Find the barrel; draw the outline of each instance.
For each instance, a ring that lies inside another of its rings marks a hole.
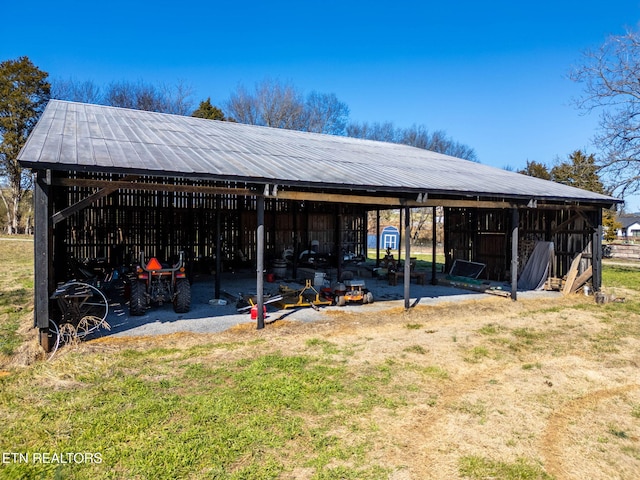
[[[286,260],[281,259],[277,259],[273,261],[273,273],[275,277],[281,279],[285,277],[286,275],[286,269],[287,267]]]

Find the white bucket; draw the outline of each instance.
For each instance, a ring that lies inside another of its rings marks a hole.
[[[323,288],[325,285],[325,281],[326,273],[322,272],[316,272],[314,276],[314,282],[313,284],[315,288]]]

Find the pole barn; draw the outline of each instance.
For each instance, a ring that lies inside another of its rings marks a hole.
[[[446,268],[456,261],[483,262],[488,278],[511,281],[513,300],[517,298],[518,276],[538,241],[555,243],[554,271],[565,276],[577,254],[581,254],[580,274],[591,268],[595,290],[601,287],[602,209],[620,203],[618,199],[444,155],[403,145],[79,103],[51,100],[18,157],[21,165],[35,172],[35,322],[46,350],[50,316],[56,308],[50,298],[58,283],[68,280],[71,259],[99,257],[114,265],[136,252],[167,258],[183,249],[198,268],[210,262],[218,273],[225,263],[256,268],[258,329],[264,326],[262,288],[264,266],[278,258],[283,250],[293,250],[293,269],[299,255],[312,247],[341,265],[342,253],[367,254],[367,211],[398,208],[404,216],[401,234],[406,258],[410,258],[411,211],[415,208],[444,207]],[[409,308],[410,282],[409,262],[404,263],[405,306]],[[216,294],[221,288],[216,274]]]

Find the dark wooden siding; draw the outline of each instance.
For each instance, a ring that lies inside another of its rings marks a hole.
[[[69,271],[70,259],[100,261],[111,266],[128,265],[135,262],[141,250],[147,255],[172,260],[182,250],[187,252],[194,269],[211,270],[216,249],[216,226],[219,218],[221,228],[220,239],[224,267],[250,265],[256,260],[256,197],[232,195],[216,195],[188,192],[129,190],[115,191],[71,215],[57,225],[54,235],[56,243],[56,281],[67,280],[73,273]],[[342,249],[363,255],[365,246],[363,232],[365,209],[359,206],[340,207],[336,204],[311,202],[295,202],[271,198],[265,204],[265,245],[267,261],[280,256],[286,248],[294,248],[300,251],[307,249],[314,240],[318,242],[320,253],[338,254],[338,240],[336,229],[341,218]],[[56,187],[53,210],[59,211],[78,202],[94,192],[92,187]],[[105,180],[110,180],[113,176],[106,174],[77,174],[72,172],[69,176]],[[167,181],[146,177],[146,181],[163,183]],[[233,189],[236,185],[226,183],[224,187]],[[179,184],[185,181],[177,178],[173,184]]]
[[[510,210],[453,208],[445,208],[445,245],[446,269],[450,268],[455,259],[459,259],[478,262],[487,264],[483,274],[484,278],[501,281],[509,279],[510,275],[509,270],[511,258],[511,243],[508,236],[511,226]],[[519,217],[518,261],[518,273],[521,272],[538,241],[550,241],[554,243],[555,259],[552,275],[561,277],[566,274],[573,259],[578,253],[582,253],[582,263],[580,271],[586,270],[593,262],[593,236],[599,224],[599,210],[569,209],[564,210],[538,209],[521,209]]]

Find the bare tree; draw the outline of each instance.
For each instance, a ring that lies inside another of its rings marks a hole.
[[[101,104],[103,101],[101,89],[92,80],[78,81],[70,78],[68,79],[54,79],[51,83],[51,98],[76,102],[96,104]]]
[[[396,128],[392,122],[376,123],[370,124],[366,123],[353,123],[348,125],[346,129],[347,136],[410,145],[415,147],[433,151],[473,161],[478,161],[474,149],[468,146],[455,141],[447,136],[445,132],[441,130],[430,132],[424,125],[414,125],[408,128]]]
[[[193,110],[194,101],[193,98],[194,92],[193,87],[182,80],[178,80],[174,85],[170,86],[163,85],[162,92],[165,99],[165,113],[169,113],[183,116],[190,115]]]
[[[350,123],[346,128],[346,134],[350,137],[394,143],[400,143],[397,136],[398,131],[392,122],[387,122],[381,123],[377,122],[371,123],[366,122],[360,123],[354,122],[356,123]]]
[[[111,82],[103,89],[90,80],[80,81],[73,79],[55,79],[52,85],[52,97],[61,100],[75,101],[85,103],[101,104],[120,107],[181,115],[189,115],[193,109],[193,89],[183,81],[179,81],[173,86],[163,85],[157,86],[141,81],[136,82],[124,81]]]
[[[338,135],[343,135],[345,132],[349,109],[347,105],[339,100],[335,94],[326,94],[320,93],[313,91],[307,97],[305,103],[305,108],[307,116],[305,120],[305,130],[311,132]]]
[[[343,134],[348,114],[348,107],[333,94],[311,93],[305,98],[302,92],[289,83],[282,83],[268,78],[255,85],[254,91],[249,91],[241,84],[231,94],[225,105],[225,109],[229,118],[241,123],[320,133],[337,134]]]
[[[268,78],[255,85],[254,92],[249,92],[244,86],[239,85],[236,91],[231,94],[225,106],[229,116],[239,123],[267,126],[277,128],[300,130],[304,122],[304,103],[302,95],[293,85],[279,83]]]
[[[244,86],[239,85],[234,93],[232,93],[226,103],[226,109],[230,118],[240,123],[254,125],[263,125],[256,96],[249,93]]]
[[[635,31],[628,31],[623,35],[609,37],[599,49],[586,51],[584,55],[584,63],[569,74],[571,79],[584,85],[584,94],[576,100],[577,106],[585,112],[600,111],[600,130],[594,140],[603,153],[602,157],[598,160],[598,165],[614,192],[623,196],[640,191],[640,34]]]

